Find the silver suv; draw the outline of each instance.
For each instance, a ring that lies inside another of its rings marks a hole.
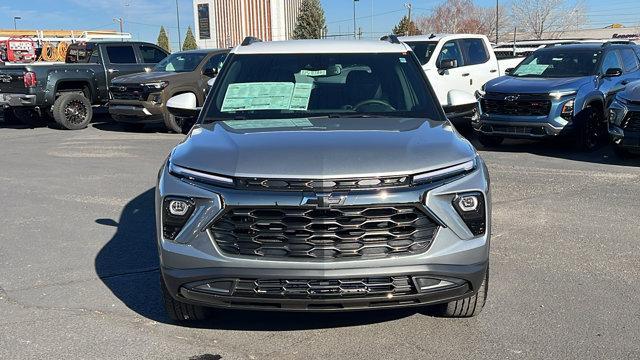
[[[433,309],[445,316],[474,316],[480,312],[487,298],[491,207],[487,168],[470,143],[452,128],[411,49],[391,36],[385,41],[338,41],[314,40],[263,42],[249,38],[232,50],[208,96],[195,125],[185,140],[175,147],[160,170],[156,193],[157,227],[163,293],[168,315],[175,320],[198,320],[206,317],[209,307],[293,311],[332,311],[434,305]],[[195,101],[186,94],[169,99],[168,107],[176,116],[195,115]]]

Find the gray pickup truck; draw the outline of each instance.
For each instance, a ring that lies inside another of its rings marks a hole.
[[[137,42],[89,42],[85,43],[76,43],[69,46],[64,63],[7,64],[0,67],[0,107],[4,107],[5,119],[17,120],[30,125],[51,116],[60,127],[67,129],[83,129],[91,122],[93,114],[92,106],[106,104],[109,99],[109,83],[117,76],[144,71],[151,68],[168,55],[166,51],[152,44]]]

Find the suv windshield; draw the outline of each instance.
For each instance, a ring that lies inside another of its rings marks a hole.
[[[381,115],[438,119],[439,115],[434,100],[425,83],[422,71],[410,53],[363,54],[279,54],[233,55],[222,76],[216,83],[218,87],[207,111],[207,119],[212,120],[223,118],[256,119],[331,116],[358,116]]]
[[[411,48],[422,65],[425,65],[430,59],[437,44],[437,42],[413,42],[409,41],[404,43],[411,47]]]
[[[153,71],[168,72],[189,72],[194,71],[206,55],[206,53],[176,53],[167,57],[161,61],[154,67]]]
[[[564,49],[560,46],[555,48],[544,49],[536,51],[524,60],[511,72],[511,76],[522,77],[552,78],[569,77],[578,77],[596,75],[598,62],[601,54],[601,50],[588,50]]]

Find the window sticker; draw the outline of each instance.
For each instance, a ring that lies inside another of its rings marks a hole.
[[[327,74],[327,70],[310,70],[302,69],[300,72],[300,74],[311,77],[324,76],[328,75]]]
[[[407,62],[406,58],[400,57],[402,58],[399,58],[400,63],[405,63]]]
[[[292,119],[272,119],[250,120],[229,120],[222,122],[226,125],[235,130],[260,129],[277,128],[300,128],[313,127],[313,125],[309,119],[305,118],[296,118]]]
[[[522,64],[517,70],[514,74],[515,75],[539,75],[543,74],[545,70],[549,67],[549,65],[543,64]]]
[[[307,110],[312,84],[308,84],[288,82],[254,82],[252,83],[240,83],[230,84],[224,98],[221,111],[228,112],[242,110]]]

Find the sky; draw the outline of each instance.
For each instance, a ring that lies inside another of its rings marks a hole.
[[[113,21],[114,17],[124,17],[124,30],[133,34],[134,39],[155,42],[161,24],[167,29],[172,47],[177,47],[176,0],[0,0],[0,28],[13,28],[13,16],[19,16],[23,18],[17,22],[18,28],[29,29],[75,29],[90,30],[107,29],[118,30],[118,24]],[[413,16],[428,15],[433,7],[444,0],[359,0],[356,4],[357,27],[362,29],[365,37],[378,37],[390,32],[393,27],[407,11],[405,3],[411,2],[413,6]],[[614,3],[598,0],[582,0],[586,4],[588,23],[587,27],[600,28],[612,23],[621,23],[628,26],[640,25],[640,11],[639,0],[619,0]],[[321,0],[325,13],[329,34],[345,34],[353,32],[353,2],[349,0]],[[179,5],[181,35],[183,39],[189,25],[194,26],[192,0],[177,0]],[[495,7],[495,0],[475,0],[478,5]],[[500,4],[508,7],[512,0],[498,0]]]

